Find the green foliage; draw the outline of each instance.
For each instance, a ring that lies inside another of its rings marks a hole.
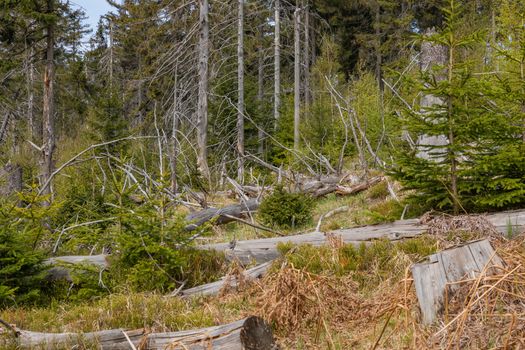
[[[391,279],[395,282],[403,276],[406,268],[412,263],[424,257],[436,252],[438,247],[435,239],[429,236],[423,236],[409,240],[394,243],[387,240],[378,240],[369,245],[363,243],[357,246],[347,244],[335,249],[327,246],[315,247],[308,245],[303,245],[295,247],[292,252],[293,244],[283,244],[278,247],[288,262],[298,269],[304,269],[309,272],[317,274],[327,273],[339,276],[349,275],[360,284],[360,288],[367,290],[372,290],[382,281]]]
[[[300,193],[292,193],[286,192],[282,186],[278,186],[273,193],[265,198],[260,205],[258,214],[264,224],[271,226],[288,229],[302,226],[310,222],[312,218],[313,201],[312,198]]]
[[[43,254],[39,247],[39,242],[46,236],[45,219],[53,213],[54,207],[41,207],[41,202],[45,199],[32,192],[28,194],[20,194],[20,200],[27,206],[19,207],[7,204],[0,206],[0,307],[16,303],[25,303],[36,302],[42,297],[41,292],[43,278],[45,277],[45,269],[42,265]]]
[[[159,217],[155,209],[151,207],[145,206],[127,213],[121,218],[120,227],[116,227],[115,238],[118,243],[113,259],[114,263],[111,273],[112,277],[117,279],[121,278],[132,290],[169,292],[175,289],[185,280],[187,287],[208,282],[220,274],[222,265],[221,257],[211,252],[191,249],[188,242],[191,233],[184,230],[185,223],[183,219],[177,216],[168,219]]]
[[[480,47],[481,31],[469,33],[462,32],[461,9],[455,1],[449,1],[449,7],[443,10],[445,14],[445,26],[441,33],[421,38],[435,45],[441,45],[447,50],[448,62],[445,66],[436,66],[427,72],[422,72],[412,87],[423,95],[441,99],[441,103],[412,109],[406,113],[405,126],[414,136],[441,137],[445,140],[436,144],[420,144],[412,151],[398,150],[396,167],[392,174],[403,183],[405,190],[414,190],[413,200],[428,206],[458,212],[462,210],[481,210],[518,206],[524,203],[523,196],[525,183],[523,175],[523,149],[520,145],[520,121],[516,116],[508,112],[498,100],[504,94],[501,87],[494,85],[490,79],[474,75],[475,62],[466,58],[473,48]],[[421,156],[424,151],[428,156]]]

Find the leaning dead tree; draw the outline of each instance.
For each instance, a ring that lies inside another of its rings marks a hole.
[[[220,350],[270,350],[278,348],[274,339],[271,328],[264,320],[255,316],[250,317],[228,324],[192,330],[173,332],[152,332],[146,329],[131,330],[117,329],[86,333],[45,333],[22,330],[12,327],[14,339],[10,341],[4,341],[4,345],[9,345],[13,343],[21,349],[29,349],[42,348],[46,349],[65,348],[75,348],[87,346],[92,346],[104,350],[127,350],[131,349],[158,350],[172,349],[177,350],[205,350],[209,349]]]

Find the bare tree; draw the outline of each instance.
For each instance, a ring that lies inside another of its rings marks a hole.
[[[301,65],[300,56],[300,13],[301,11],[297,2],[294,14],[294,150],[298,152],[300,140],[300,134],[299,130],[300,124],[300,90],[301,86],[300,77],[300,63]]]
[[[262,107],[264,95],[264,61],[263,38],[263,26],[261,23],[258,33],[259,46],[258,49],[258,80],[257,101],[260,109]],[[263,156],[264,150],[264,142],[265,136],[263,127],[260,125],[258,129],[258,153]]]
[[[280,115],[280,44],[280,20],[281,0],[275,0],[275,6],[274,19],[275,23],[274,32],[274,117],[276,125]]]
[[[208,0],[199,0],[200,7],[199,22],[200,35],[199,38],[199,70],[198,99],[197,122],[197,144],[198,148],[197,163],[201,175],[210,181],[210,174],[207,159],[207,139],[208,117],[208,99],[207,95],[208,91],[209,49],[209,17],[208,19],[209,7]]]
[[[310,54],[310,9],[309,0],[306,0],[306,3],[304,13],[304,74],[304,101],[306,106],[311,102],[310,89],[310,65],[311,61]]]
[[[46,27],[47,42],[46,43],[46,62],[44,76],[43,109],[43,144],[41,149],[42,155],[40,167],[41,167],[41,183],[43,184],[42,193],[43,195],[51,194],[51,181],[49,181],[53,172],[53,155],[55,147],[54,114],[54,52],[54,24],[51,20]],[[53,0],[47,0],[47,11],[49,14],[53,13]],[[46,201],[47,206],[50,203]]]
[[[244,176],[244,113],[245,109],[244,102],[244,0],[238,0],[238,43],[237,47],[238,71],[238,91],[237,126],[237,140],[238,174],[238,179],[242,184]]]

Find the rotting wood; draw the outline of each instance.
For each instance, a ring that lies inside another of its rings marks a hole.
[[[150,350],[162,350],[166,349],[177,350],[187,349],[196,350],[270,350],[278,348],[273,337],[271,327],[261,318],[253,316],[228,324],[193,330],[157,333],[150,333],[145,329],[127,331],[123,329],[117,329],[86,333],[46,333],[18,330],[18,337],[14,340],[20,349],[53,349],[57,347],[76,347],[88,344],[94,344],[98,349],[107,350],[130,350],[130,341],[137,349]]]
[[[427,232],[428,226],[420,223],[418,219],[410,219],[408,220],[401,220],[386,224],[366,226],[347,229],[342,229],[330,231],[326,233],[314,232],[283,237],[277,237],[261,239],[237,241],[233,250],[230,248],[230,243],[221,243],[202,245],[200,249],[212,249],[224,252],[227,257],[231,259],[239,259],[244,265],[254,261],[261,263],[276,259],[280,255],[277,249],[277,245],[281,243],[304,244],[310,244],[316,246],[324,245],[327,241],[326,234],[340,236],[344,243],[358,245],[364,242],[379,239],[386,239],[394,241],[406,238],[414,237]],[[518,211],[510,211],[486,215],[487,220],[494,225],[500,233],[505,234],[510,230],[517,231],[525,226],[525,210]]]
[[[178,296],[184,297],[201,296],[211,296],[219,294],[224,288],[235,288],[239,285],[236,276],[225,276],[218,281],[198,286],[180,291],[176,291],[168,295],[169,297]],[[261,278],[266,274],[273,262],[273,260],[265,263],[258,265],[243,272],[243,279],[246,281],[252,281]]]
[[[428,257],[427,261],[413,265],[412,272],[418,299],[420,305],[422,320],[423,324],[432,324],[443,309],[446,294],[450,297],[460,286],[457,282],[471,278],[476,278],[481,274],[490,275],[496,272],[497,266],[503,267],[504,263],[501,258],[497,255],[487,238],[439,252]]]

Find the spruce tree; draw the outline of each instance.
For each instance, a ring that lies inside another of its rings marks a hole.
[[[393,172],[394,176],[399,179],[408,190],[415,190],[415,197],[430,206],[445,209],[451,209],[456,213],[477,207],[483,195],[479,191],[485,179],[483,159],[489,155],[500,154],[501,146],[504,141],[512,132],[504,116],[487,107],[490,101],[483,81],[473,75],[474,62],[466,59],[472,48],[481,43],[482,32],[462,33],[464,28],[461,23],[462,9],[456,1],[450,0],[447,8],[442,10],[445,17],[443,31],[420,38],[434,45],[442,45],[446,50],[447,62],[443,66],[437,65],[432,69],[421,72],[412,87],[421,94],[435,96],[437,103],[406,112],[406,128],[415,135],[425,135],[444,138],[446,142],[435,142],[439,144],[418,144],[416,150],[400,152],[397,156],[397,164]],[[426,153],[428,157],[422,157],[420,153]]]

